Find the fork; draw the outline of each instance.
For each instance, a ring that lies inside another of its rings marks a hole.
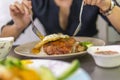
[[[30,17],[32,26],[32,30],[41,40],[45,37],[44,36],[37,28],[34,23],[33,18],[33,14],[31,10],[31,14]]]
[[[84,4],[84,0],[83,0],[81,5],[79,17],[79,23],[73,35],[74,36],[78,33],[81,28],[82,23],[81,19],[83,18],[81,17],[82,15]]]

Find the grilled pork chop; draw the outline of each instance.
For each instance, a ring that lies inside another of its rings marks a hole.
[[[43,44],[43,48],[44,52],[48,54],[49,55],[56,55],[63,54],[67,54],[72,52],[73,45],[75,44],[76,40],[73,38],[64,38],[62,39],[61,39],[47,43],[44,45]]]
[[[66,54],[74,52],[78,52],[86,50],[85,49],[85,47],[79,45],[79,41],[78,43],[74,38],[67,35],[59,34],[50,34],[52,35],[45,36],[45,38],[37,44],[35,46],[32,50],[32,53],[36,54],[40,53],[40,51],[42,48],[44,52],[49,55],[53,55]]]

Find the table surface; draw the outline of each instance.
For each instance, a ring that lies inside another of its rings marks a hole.
[[[82,69],[83,68],[87,73],[88,71],[88,73],[92,79],[93,80],[120,80],[120,65],[119,67],[111,68],[103,68],[96,65],[92,57],[91,55],[90,57],[90,55],[86,53],[87,54],[75,57],[63,59],[60,59],[60,60],[68,62],[70,62],[75,59],[78,59],[80,61]],[[22,56],[15,54],[14,49],[15,48],[14,46],[10,52],[9,56],[18,57],[16,58],[25,59],[29,59],[29,57]],[[117,43],[113,43],[119,45],[120,45],[120,42],[115,42]]]

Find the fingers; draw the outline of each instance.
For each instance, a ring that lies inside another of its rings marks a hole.
[[[32,8],[31,0],[23,0],[22,4],[27,8],[29,9],[33,9]]]
[[[14,5],[10,5],[10,11],[11,11],[15,13],[19,13],[19,11]]]
[[[32,7],[31,5],[31,1],[25,0],[22,1],[24,2],[20,3],[17,1],[15,3],[10,5],[10,11],[11,11],[16,14],[29,14],[30,11]]]
[[[96,4],[99,4],[103,1],[105,0],[97,0]]]
[[[86,4],[90,5],[92,1],[90,0],[85,0],[85,4]]]
[[[91,5],[96,5],[97,0],[92,0],[91,3]]]
[[[84,0],[85,4],[90,5],[96,5],[102,0]]]
[[[10,5],[10,10],[14,12],[15,13],[19,13],[24,14],[24,9],[22,5],[18,2],[14,2],[16,3]]]
[[[26,13],[26,14],[30,14],[31,12],[32,7],[31,4],[31,0],[24,0],[22,3],[23,7],[24,5],[24,9]]]

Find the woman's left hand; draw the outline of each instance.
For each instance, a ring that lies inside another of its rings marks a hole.
[[[105,10],[109,9],[111,0],[84,0],[85,4],[90,5],[94,5],[98,7],[103,11],[107,11]]]

